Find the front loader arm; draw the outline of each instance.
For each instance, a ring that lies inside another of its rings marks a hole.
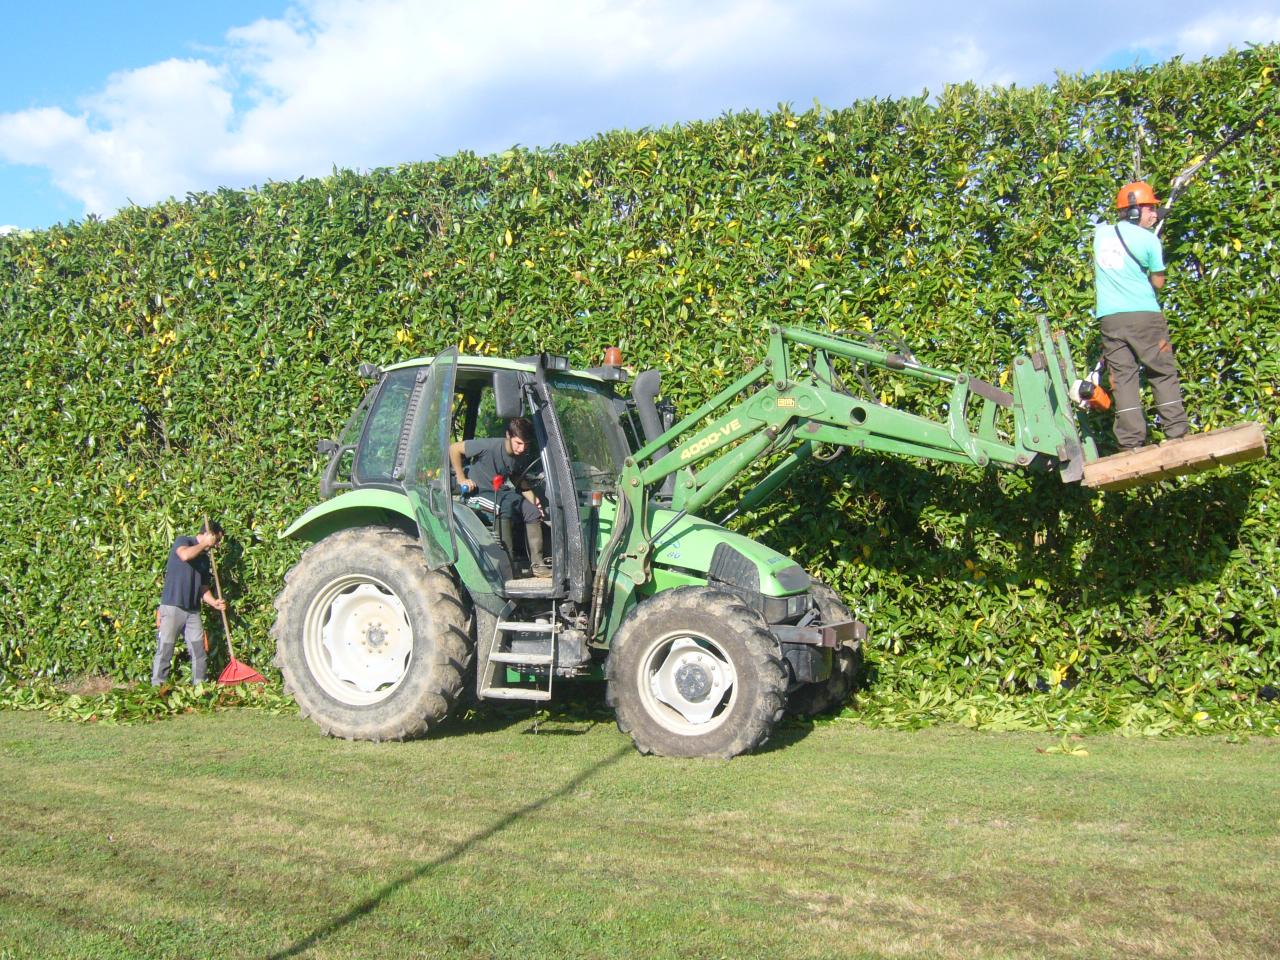
[[[1050,334],[1044,319],[1040,321],[1041,352],[1014,359],[1011,394],[964,373],[925,367],[910,357],[847,338],[771,325],[766,359],[626,460],[621,479],[621,494],[628,501],[629,529],[618,545],[619,570],[637,585],[647,581],[653,545],[665,532],[649,530],[650,501],[666,477],[676,476],[672,505],[679,515],[699,512],[759,460],[787,450],[789,455],[747,496],[741,506],[756,505],[777,490],[818,444],[977,465],[1026,466],[1038,459],[1059,468],[1065,483],[1080,480],[1085,459],[1097,457],[1091,438],[1084,441],[1067,390],[1073,371],[1064,337]],[[849,361],[948,388],[946,417],[938,421],[897,409],[845,390],[836,374],[836,360]],[[971,410],[974,396],[982,403],[975,417]]]

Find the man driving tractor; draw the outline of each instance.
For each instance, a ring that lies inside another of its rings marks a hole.
[[[471,505],[496,516],[499,536],[515,566],[513,551],[517,513],[523,525],[532,577],[549,578],[552,570],[543,559],[542,510],[534,493],[523,481],[523,474],[536,456],[534,432],[530,420],[521,417],[508,420],[503,438],[478,438],[453,442],[449,448],[450,463],[458,491]]]

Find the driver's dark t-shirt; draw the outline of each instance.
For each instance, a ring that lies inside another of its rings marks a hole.
[[[505,438],[476,438],[465,441],[463,451],[468,463],[468,479],[477,484],[477,492],[481,495],[492,495],[494,477],[514,478],[524,470],[534,456],[527,448],[524,456],[516,457],[508,453],[505,448]]]
[[[167,561],[161,604],[178,607],[189,612],[198,610],[201,598],[210,580],[210,564],[207,552],[202,553],[190,561],[184,561],[177,554],[178,548],[196,545],[199,541],[194,536],[180,536],[174,542]]]

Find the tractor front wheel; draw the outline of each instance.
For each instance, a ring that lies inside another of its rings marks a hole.
[[[469,620],[454,583],[446,576],[428,571],[420,544],[404,532],[380,526],[343,530],[310,546],[286,577],[286,586],[276,599],[277,619],[272,631],[277,647],[276,664],[283,673],[286,690],[295,698],[303,715],[311,717],[327,734],[348,739],[397,740],[418,736],[445,719],[463,692],[463,678],[472,657]]]
[[[706,587],[684,587],[665,591],[640,603],[624,622],[612,643],[608,666],[608,703],[615,711],[617,724],[641,752],[673,757],[718,757],[728,759],[764,744],[784,710],[787,677],[779,644],[762,617],[730,592]]]

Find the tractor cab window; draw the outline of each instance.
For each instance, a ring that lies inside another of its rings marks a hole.
[[[355,462],[355,479],[360,483],[395,483],[394,469],[405,417],[419,368],[405,368],[388,373],[381,384],[376,398],[366,420]]]
[[[581,495],[590,492],[612,492],[625,459],[629,454],[627,439],[618,420],[614,399],[608,389],[582,381],[554,378],[551,383],[556,411],[562,428],[576,488]]]
[[[380,382],[370,387],[366,392],[358,407],[348,420],[339,436],[338,441],[339,446],[353,448],[358,445],[378,391],[381,386]]]
[[[452,440],[468,440],[476,438],[500,437],[504,435],[506,420],[498,415],[492,371],[460,368],[456,378],[451,427]]]
[[[498,415],[494,392],[491,386],[487,386],[475,396],[475,408],[473,436],[480,437],[498,437],[504,434],[506,421]]]

